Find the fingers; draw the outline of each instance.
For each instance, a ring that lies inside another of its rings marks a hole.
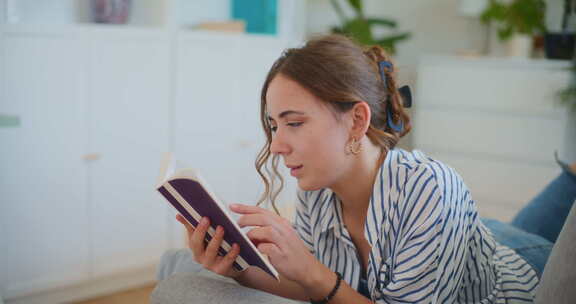
[[[202,263],[206,268],[210,268],[215,262],[218,254],[218,250],[222,242],[224,234],[224,229],[220,226],[218,226],[215,233],[213,237],[206,247],[204,254]]]
[[[188,237],[190,237],[192,234],[194,230],[194,227],[189,223],[188,222],[181,214],[177,214],[176,217],[177,220],[184,225],[188,233]]]
[[[269,243],[265,243],[258,245],[257,249],[262,253],[266,255],[272,259],[277,258],[282,258],[283,255],[281,250],[275,244]]]
[[[247,214],[249,215],[244,215],[239,218],[237,222],[237,223],[240,227],[253,226],[277,226],[278,223],[275,217],[267,214]]]
[[[197,227],[195,228],[186,221],[184,217],[178,214],[175,218],[184,225],[188,231],[189,241],[189,246],[194,256],[194,260],[207,269],[218,274],[232,277],[235,271],[232,267],[233,264],[240,252],[239,245],[233,243],[232,247],[227,254],[223,257],[218,256],[219,249],[224,239],[224,229],[220,226],[217,227],[211,240],[205,245],[206,234],[210,228],[210,222],[208,218],[204,217],[201,219]]]
[[[234,262],[238,256],[240,252],[240,248],[238,244],[234,243],[232,246],[231,250],[221,259],[219,264],[214,268],[214,272],[221,274],[225,274],[226,273],[231,269]]]
[[[274,214],[269,211],[265,209],[255,206],[246,205],[240,204],[231,204],[229,207],[233,212],[241,214],[252,214],[256,213],[263,214]]]
[[[206,233],[209,227],[210,227],[208,218],[204,217],[200,222],[195,232],[191,234],[189,246],[193,253],[194,257],[197,262],[201,263],[204,261],[202,260],[204,253],[204,241]]]
[[[267,226],[263,227],[255,228],[249,231],[247,235],[251,241],[256,244],[263,243],[267,243],[282,244],[282,237],[278,231],[272,227]]]

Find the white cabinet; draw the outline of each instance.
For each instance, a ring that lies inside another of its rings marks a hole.
[[[219,195],[226,200],[248,203],[255,202],[263,187],[254,167],[254,161],[264,139],[259,119],[260,90],[267,71],[286,45],[286,40],[262,36],[184,32],[154,29],[89,26],[81,27],[29,26],[0,27],[0,89],[0,112],[20,116],[21,127],[0,129],[0,289],[3,298],[28,302],[27,295],[40,291],[68,287],[79,296],[88,296],[70,284],[101,282],[123,273],[155,266],[165,249],[184,246],[182,226],[173,218],[174,211],[155,190],[162,152],[174,151],[183,162],[201,170]],[[111,293],[110,286],[130,286],[129,281],[118,284],[105,284]],[[51,302],[71,302],[71,297]]]
[[[155,186],[161,153],[170,150],[171,60],[171,36],[159,31],[126,30],[95,28],[33,31],[29,28],[3,32],[2,87],[7,89],[1,96],[0,111],[20,115],[22,127],[0,129],[1,150],[0,155],[0,217],[2,249],[0,264],[0,293],[7,299],[46,289],[74,284],[155,265],[163,251],[169,248],[169,225],[166,219],[168,206],[159,201]]]
[[[510,221],[514,214],[560,172],[554,161],[554,150],[562,151],[566,122],[566,110],[557,106],[556,94],[569,83],[568,62],[497,59],[469,59],[435,56],[423,57],[418,68],[418,85],[413,123],[414,145],[442,161],[454,167],[463,177],[478,205],[481,215]]]
[[[84,95],[86,90],[82,69],[83,53],[79,44],[69,35],[45,37],[36,37],[32,35],[5,35],[1,39],[2,56],[0,62],[3,83],[0,101],[0,111],[18,115],[22,121],[18,128],[0,128],[0,244],[0,287],[4,298],[19,294],[24,291],[59,286],[65,282],[88,279],[90,248],[88,233],[88,209],[86,203],[88,174],[82,156],[85,152],[86,136]]]
[[[175,134],[175,151],[179,159],[185,164],[199,169],[219,196],[224,201],[251,204],[256,202],[263,188],[262,183],[254,167],[256,156],[265,141],[259,117],[260,105],[260,91],[268,70],[286,45],[283,41],[275,38],[255,36],[242,38],[229,35],[208,36],[201,34],[182,33],[178,38],[177,83],[174,112]],[[183,233],[178,225],[176,234]]]
[[[167,206],[160,202],[154,189],[162,153],[169,150],[169,122],[171,77],[170,36],[153,32],[149,33],[97,30],[89,34],[87,53],[89,94],[87,96],[89,107],[86,112],[89,127],[88,138],[89,151],[100,156],[89,164],[89,185],[90,193],[88,203],[91,220],[91,237],[93,249],[93,275],[97,277],[155,264],[162,253],[168,246],[167,233],[169,224],[163,219]]]

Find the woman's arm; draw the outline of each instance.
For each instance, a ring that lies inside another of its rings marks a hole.
[[[250,267],[239,276],[235,278],[237,282],[244,286],[260,290],[283,297],[301,301],[310,301],[310,299],[319,300],[324,298],[331,292],[335,285],[337,279],[335,273],[326,267],[322,267],[313,274],[311,273],[308,280],[298,283],[288,279],[280,275],[280,283],[260,269],[256,267]],[[373,303],[355,290],[342,280],[337,292],[330,302],[334,304],[343,303],[353,303],[364,304]]]
[[[242,272],[239,276],[234,279],[243,286],[263,291],[283,297],[301,301],[309,301],[305,291],[299,284],[284,277],[285,276],[280,275],[280,282],[279,282],[259,268],[255,267],[249,267],[248,269]]]
[[[305,301],[323,299],[334,289],[337,279],[336,274],[326,266],[316,259],[288,221],[259,207],[235,204],[230,206],[233,211],[244,215],[237,221],[240,227],[250,226],[254,228],[248,232],[248,237],[258,244],[258,250],[267,255],[272,263],[281,275],[279,283],[258,268],[250,268],[235,279],[244,286],[257,289],[288,298]],[[344,282],[342,281],[338,291],[330,303],[371,303],[368,299],[357,292]]]

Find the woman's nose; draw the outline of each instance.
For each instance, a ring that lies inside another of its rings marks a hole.
[[[290,152],[290,148],[288,144],[283,140],[281,136],[279,136],[279,133],[276,133],[272,138],[270,146],[270,152],[273,154],[287,154]]]

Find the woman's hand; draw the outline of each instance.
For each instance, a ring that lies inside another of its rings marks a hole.
[[[217,274],[231,278],[235,278],[241,274],[232,267],[233,263],[239,254],[240,250],[238,244],[233,244],[231,249],[225,257],[218,256],[218,250],[222,242],[224,234],[224,229],[220,226],[218,226],[215,234],[206,247],[204,243],[205,236],[209,227],[209,219],[205,217],[202,219],[196,229],[185,220],[182,215],[178,214],[175,218],[184,225],[187,231],[188,241],[188,245],[193,254],[194,260],[205,268]]]
[[[253,226],[257,227],[250,230],[247,235],[257,247],[260,252],[267,255],[275,268],[285,277],[296,282],[303,282],[310,277],[311,272],[320,271],[323,266],[309,251],[294,229],[289,221],[269,211],[259,207],[239,204],[234,204],[229,207],[235,213],[244,214],[238,220],[239,227]]]

